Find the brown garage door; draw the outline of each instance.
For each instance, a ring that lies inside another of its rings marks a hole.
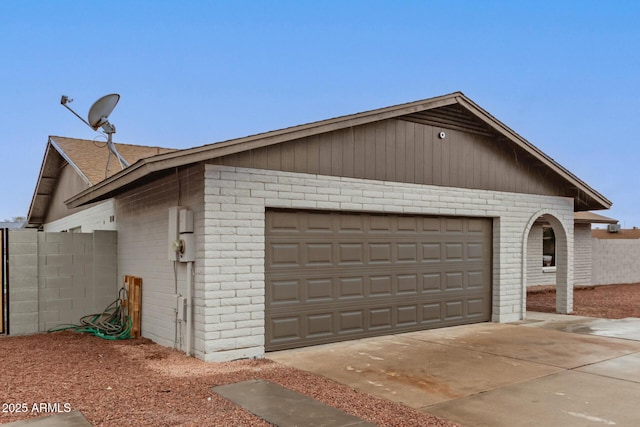
[[[266,350],[277,350],[378,335],[478,322],[489,321],[491,313],[491,219],[415,216],[313,211],[266,210]]]

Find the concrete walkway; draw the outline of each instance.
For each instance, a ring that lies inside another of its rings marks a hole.
[[[313,427],[376,427],[374,425],[316,400],[273,383],[262,380],[250,380],[237,383],[214,387],[214,391],[223,397],[241,406],[250,412],[276,426],[281,427],[294,427],[298,426]]]
[[[91,427],[91,425],[80,411],[70,411],[72,412],[52,415],[35,418],[3,424],[3,427]]]
[[[528,313],[527,320],[516,324],[485,323],[358,340],[267,354],[270,359],[327,377],[365,392],[452,420],[467,426],[530,426],[551,425],[574,426],[634,426],[640,424],[640,413],[636,402],[640,392],[640,343],[637,335],[640,330],[640,319],[627,319],[619,321]]]

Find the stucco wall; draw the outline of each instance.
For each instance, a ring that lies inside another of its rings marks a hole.
[[[523,256],[526,251],[523,241],[533,220],[543,213],[551,213],[562,222],[567,234],[566,248],[569,258],[565,269],[568,282],[572,284],[573,264],[573,199],[567,198],[433,186],[220,166],[206,165],[204,188],[204,244],[206,255],[202,272],[204,280],[195,282],[199,296],[196,308],[195,355],[207,361],[228,360],[244,357],[261,356],[264,352],[264,224],[266,207],[340,210],[489,217],[493,218],[493,320],[503,322],[518,320],[522,317],[523,297]]]
[[[596,285],[631,283],[640,283],[640,239],[602,239],[592,238],[592,283]]]

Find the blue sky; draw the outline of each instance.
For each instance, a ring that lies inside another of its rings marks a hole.
[[[640,139],[640,2],[632,1],[285,1],[33,1],[0,1],[0,68],[1,182],[5,183],[0,204],[0,220],[27,214],[49,135],[94,139],[97,135],[59,104],[62,93],[76,100],[70,106],[84,117],[92,103],[106,93],[120,93],[122,98],[110,118],[117,128],[116,142],[183,148],[460,91],[614,202],[613,209],[601,213],[619,219],[624,227],[640,226],[640,193],[637,176]]]

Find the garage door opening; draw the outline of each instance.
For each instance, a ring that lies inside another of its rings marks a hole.
[[[360,338],[487,321],[491,318],[492,220],[484,218],[448,217],[268,209],[266,213],[266,242],[265,265],[266,287],[266,330],[265,347],[267,351],[279,350]]]

